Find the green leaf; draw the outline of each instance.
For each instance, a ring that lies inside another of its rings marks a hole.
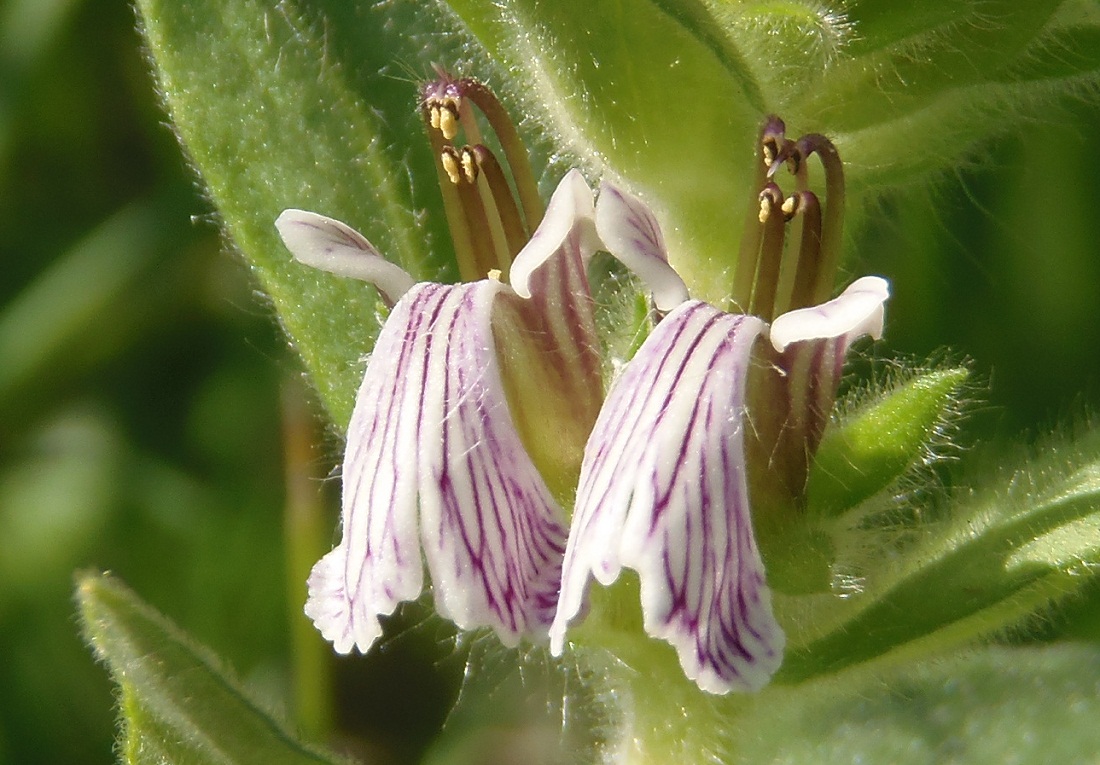
[[[1068,643],[1042,647],[984,647],[890,668],[862,667],[792,686],[772,684],[755,693],[718,696],[703,693],[683,676],[673,656],[669,674],[654,665],[612,660],[591,652],[577,656],[586,671],[568,692],[568,702],[601,699],[612,704],[602,715],[605,750],[615,751],[621,761],[644,763],[812,763],[816,764],[889,763],[904,765],[983,763],[1093,763],[1100,744],[1100,728],[1094,724],[1100,709],[1100,646]]]
[[[763,693],[752,714],[738,722],[731,760],[748,763],[898,763],[902,765],[946,765],[968,763],[1092,763],[1100,749],[1100,727],[1094,723],[1100,713],[1100,651],[1095,646],[1066,644],[1047,648],[986,648],[974,653],[888,672],[847,673],[833,680],[801,686],[784,694]]]
[[[119,752],[125,765],[161,763],[287,765],[321,765],[338,762],[300,744],[231,678],[208,651],[196,645],[176,627],[135,596],[130,590],[109,575],[82,575],[77,582],[77,595],[85,637],[120,687],[124,729]]]
[[[878,53],[853,57],[840,63],[822,79],[821,86],[808,96],[803,107],[821,119],[828,119],[836,131],[850,132],[898,119],[927,107],[948,91],[981,85],[1015,61],[1040,34],[1063,0],[1038,0],[1024,4],[1011,0],[993,0],[992,2],[970,3],[966,13],[960,13],[948,23],[928,29]],[[858,6],[852,19],[857,29],[862,29]]]
[[[433,276],[451,260],[448,250],[430,246],[435,232],[417,211],[434,198],[431,158],[415,113],[416,87],[396,65],[427,67],[428,53],[417,34],[435,18],[416,3],[389,4],[384,8],[355,8],[340,0],[281,2],[206,0],[186,3],[138,0],[142,29],[154,63],[159,88],[176,130],[234,244],[247,259],[302,356],[314,382],[337,423],[346,423],[361,374],[360,359],[376,331],[378,307],[372,288],[295,264],[277,236],[272,222],[285,207],[316,210],[360,228],[386,255],[420,276]]]
[[[815,131],[832,136],[845,159],[851,191],[865,192],[903,185],[919,175],[943,169],[983,138],[999,133],[1083,87],[1095,85],[1100,69],[1091,42],[1097,22],[1094,5],[1073,0],[1042,0],[1022,4],[1016,0],[932,0],[917,3],[877,0],[824,4],[810,0],[764,3],[747,0],[704,0],[758,83],[769,109],[782,115],[796,132]]]
[[[813,513],[836,514],[852,508],[890,485],[929,454],[935,439],[950,417],[955,398],[968,375],[967,369],[954,368],[933,371],[914,378],[845,418],[841,425],[828,431],[815,458],[808,486],[808,508]]]
[[[790,609],[783,623],[801,613],[801,632],[794,632],[778,681],[794,682],[877,658],[894,661],[936,653],[1012,627],[1052,604],[1073,595],[1091,582],[1100,560],[1100,433],[1078,442],[1047,447],[1040,458],[1030,454],[1016,469],[996,474],[983,492],[961,492],[955,507],[939,511],[946,520],[922,517],[922,513],[937,514],[933,508],[922,508],[911,522],[895,520],[899,510],[894,497],[882,496],[880,513],[868,512],[833,534],[838,545],[835,572],[855,584],[843,599],[829,594],[812,603],[781,599],[778,609]],[[814,619],[807,619],[807,607],[813,610]]]

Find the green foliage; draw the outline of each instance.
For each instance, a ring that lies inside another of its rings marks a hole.
[[[953,368],[931,371],[904,383],[844,418],[840,424],[828,431],[816,455],[808,486],[808,510],[815,514],[836,514],[852,508],[892,484],[912,467],[928,457],[935,438],[948,422],[958,394],[968,375],[967,369]]]
[[[120,686],[124,736],[119,748],[124,765],[139,765],[167,763],[212,764],[301,765],[337,762],[305,747],[267,713],[227,674],[215,659],[111,576],[85,575],[78,580],[77,595],[86,639]]]
[[[449,260],[429,248],[429,230],[422,225],[408,170],[411,163],[428,161],[426,143],[418,159],[407,158],[412,135],[420,139],[422,130],[414,120],[415,87],[387,76],[387,64],[400,59],[402,49],[414,49],[416,36],[407,28],[404,36],[384,31],[384,10],[367,8],[361,15],[342,2],[272,4],[255,1],[206,0],[188,4],[145,0],[138,3],[145,37],[153,56],[159,87],[172,121],[234,243],[246,257],[303,358],[313,380],[336,422],[346,423],[361,373],[359,361],[376,330],[376,303],[372,289],[295,263],[277,236],[272,222],[284,208],[294,207],[320,211],[360,228],[382,251],[414,273],[432,277]],[[394,11],[395,18],[413,24],[407,9]],[[373,50],[386,50],[387,57],[371,59]],[[431,182],[431,170],[416,175]]]
[[[1096,433],[1075,443],[1053,445],[1014,468],[984,476],[982,490],[948,498],[938,510],[930,503],[909,509],[888,492],[868,502],[860,513],[833,521],[833,538],[837,547],[834,573],[848,584],[844,599],[831,595],[801,603],[784,598],[790,621],[798,624],[777,680],[795,682],[881,657],[896,661],[939,653],[1009,629],[1049,606],[1079,592],[1091,582],[1089,575],[1100,559],[1100,434]]]
[[[73,633],[70,574],[74,567],[111,567],[260,684],[282,687],[287,659],[284,595],[280,569],[276,375],[291,368],[270,336],[269,318],[218,243],[149,93],[130,6],[117,1],[11,0],[0,12],[0,251],[6,270],[0,289],[0,675],[0,763],[105,762],[110,752],[110,688]],[[326,2],[145,4],[176,26],[145,22],[170,47],[149,51],[162,74],[166,100],[212,201],[237,210],[223,217],[230,235],[281,302],[334,417],[342,422],[373,332],[375,303],[370,289],[327,283],[325,274],[300,272],[301,295],[281,272],[286,254],[267,226],[283,204],[307,207],[348,220],[422,277],[450,276],[429,161],[411,105],[415,80],[436,60],[522,98],[525,137],[543,123],[568,162],[579,156],[594,171],[654,164],[676,174],[665,185],[625,178],[665,212],[676,209],[664,196],[699,182],[694,150],[714,155],[703,139],[730,139],[722,164],[706,167],[700,195],[726,194],[708,205],[723,214],[672,235],[679,264],[695,258],[724,269],[736,235],[744,139],[732,126],[748,124],[736,104],[728,125],[691,131],[691,105],[671,71],[664,89],[648,87],[651,50],[617,58],[608,53],[617,36],[576,33],[573,53],[548,46],[503,61],[504,78],[431,6],[413,2]],[[691,38],[677,50],[705,50],[731,84],[706,97],[784,110],[794,130],[835,128],[785,107],[775,87],[827,109],[812,81],[851,54],[876,63],[895,101],[835,85],[838,117],[864,97],[899,112],[896,121],[838,136],[857,187],[879,188],[944,165],[979,137],[1027,112],[1030,125],[1020,140],[992,144],[985,173],[966,167],[932,193],[917,185],[875,209],[876,229],[856,242],[860,266],[888,276],[897,288],[890,307],[889,347],[920,357],[946,345],[966,351],[981,375],[992,373],[993,405],[969,425],[978,440],[1064,420],[1071,395],[1095,408],[1097,241],[1095,107],[1048,113],[1041,108],[1067,89],[1087,92],[1100,50],[1093,0],[1062,4],[1023,53],[989,75],[990,88],[941,77],[922,91],[933,105],[917,112],[889,68],[919,72],[921,44],[958,40],[1005,21],[1006,3],[854,1],[847,10],[867,34],[850,34],[803,3],[708,4],[657,0],[651,5]],[[750,704],[760,711],[727,747],[754,761],[832,761],[1001,761],[1012,756],[1086,762],[1093,752],[1095,659],[1088,649],[998,651],[947,659],[939,638],[924,645],[938,658],[885,672],[878,664],[787,686],[775,686]],[[374,704],[354,713],[372,741],[415,740],[410,762],[442,715],[451,691],[435,693],[430,714],[409,714],[409,694],[435,678],[431,635],[370,657],[402,672],[342,679],[346,697]],[[1094,517],[1087,514],[1015,548],[998,572],[1048,571],[1051,589],[1028,608],[1072,592],[1085,577],[1053,577],[1092,557]],[[934,515],[928,522],[864,534],[868,547],[849,553],[870,597],[895,584],[885,542],[942,532],[943,507],[905,505]],[[546,67],[546,58],[597,58],[613,86],[628,63],[639,95],[631,101],[596,81],[591,90],[611,101],[539,100],[569,84],[570,71]],[[985,498],[1009,513],[1033,493],[1020,487],[1046,472],[1055,486],[1070,446],[1058,442],[1026,472],[977,479],[1014,488],[950,502],[965,521]],[[553,108],[562,104],[592,117],[584,129],[610,137],[596,154]],[[491,29],[556,10],[507,2],[515,18],[494,19],[488,2],[481,8]],[[372,177],[383,166],[395,196],[408,210],[384,206]],[[696,294],[721,296],[726,286],[698,268]],[[662,144],[667,122],[683,123],[684,143]],[[1096,622],[1096,596],[1075,611],[1076,623]],[[313,456],[322,475],[339,448],[332,443]],[[535,744],[544,754],[555,747],[552,720]],[[792,31],[816,45],[790,57]],[[584,18],[630,4],[585,4]],[[772,58],[753,64],[742,41]],[[413,733],[393,733],[409,718],[423,720]],[[415,250],[407,251],[409,215],[415,217]],[[1065,634],[1052,612],[1050,634]],[[676,707],[659,724],[684,716]]]
[[[737,725],[737,737],[729,742],[730,762],[817,763],[824,765],[860,762],[941,765],[986,762],[1057,763],[1091,763],[1100,747],[1100,729],[1092,723],[1100,711],[1096,688],[1100,680],[1100,651],[1088,645],[1064,645],[1050,648],[984,648],[948,659],[907,666],[890,672],[854,673],[815,684],[804,685],[787,695],[762,697]]]

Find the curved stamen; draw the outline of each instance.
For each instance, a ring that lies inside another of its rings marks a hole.
[[[825,206],[822,216],[822,228],[820,252],[820,264],[812,298],[806,305],[820,303],[832,296],[842,243],[845,186],[843,166],[835,145],[825,136],[818,134],[807,134],[798,139],[797,150],[803,162],[814,154],[818,156],[824,168],[826,193]]]
[[[755,192],[748,201],[731,295],[732,305],[742,313],[749,311],[754,280],[757,268],[763,231],[759,219],[759,198]],[[771,167],[780,150],[780,146],[784,141],[785,124],[777,115],[770,115],[762,125],[757,144],[758,161],[754,163],[755,170],[752,188],[754,192],[763,188],[768,179]]]
[[[801,219],[802,225],[799,250],[794,267],[793,289],[788,303],[776,311],[777,315],[792,309],[802,308],[814,304],[814,292],[817,286],[821,262],[822,220],[821,208],[816,195],[810,191],[800,191],[790,197],[784,202],[783,211],[790,218],[797,217]]]
[[[480,279],[493,270],[507,271],[510,261],[503,229],[491,197],[488,193],[483,194],[472,158],[468,162],[468,148],[460,152],[450,146],[445,146],[440,158],[440,164],[444,166],[452,186],[456,189],[461,208],[465,216],[471,244],[475,274],[474,280]]]
[[[529,237],[524,228],[520,213],[503,171],[494,154],[484,144],[464,148],[462,154],[464,168],[469,166],[471,172],[483,179],[492,196],[507,244],[509,264],[526,244]],[[503,272],[507,281],[507,269]]]
[[[750,313],[770,321],[775,314],[775,303],[784,248],[785,230],[786,221],[782,211],[783,194],[776,184],[769,182],[760,194],[760,204],[759,221],[763,228],[763,236],[758,267],[750,307]]]
[[[481,110],[500,143],[513,176],[529,233],[533,232],[541,221],[544,210],[527,152],[514,125],[503,106],[492,92],[480,82],[471,78],[463,78],[455,83],[462,88],[463,94]]]

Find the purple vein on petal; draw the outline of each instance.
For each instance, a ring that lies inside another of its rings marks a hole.
[[[781,662],[783,636],[774,618],[749,515],[743,444],[744,389],[753,342],[764,326],[755,318],[727,314],[696,300],[680,305],[661,322],[612,389],[586,449],[573,524],[566,553],[559,610],[551,630],[551,650],[561,651],[565,628],[580,610],[590,574],[604,585],[615,580],[623,565],[639,572],[645,629],[675,646],[685,673],[706,691],[756,690],[765,684]]]
[[[349,429],[344,471],[343,541],[314,568],[307,612],[338,651],[366,650],[381,632],[377,616],[391,613],[399,602],[416,598],[423,588],[422,552],[432,579],[437,609],[464,629],[490,625],[505,642],[514,643],[525,633],[545,634],[558,584],[565,537],[562,515],[521,445],[505,401],[490,321],[493,302],[502,285],[489,281],[451,286],[424,284],[414,286],[395,307],[381,333],[366,372]]]

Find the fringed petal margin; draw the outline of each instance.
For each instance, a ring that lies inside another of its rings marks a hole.
[[[417,598],[422,590],[424,559],[432,579],[437,610],[465,630],[489,625],[506,644],[514,645],[522,635],[544,636],[553,615],[566,533],[561,512],[528,457],[515,430],[503,392],[490,321],[494,299],[503,286],[491,280],[451,286],[426,283],[415,285],[395,307],[383,328],[369,362],[350,423],[343,472],[343,537],[339,545],[316,565],[310,577],[306,612],[338,652],[366,651],[382,632],[378,616],[391,614],[399,603]]]
[[[559,607],[550,632],[552,652],[561,653],[567,625],[581,610],[591,574],[604,586],[613,583],[624,566],[639,572],[645,631],[674,645],[686,675],[707,692],[750,691],[763,687],[781,663],[784,637],[773,615],[763,567],[753,534],[747,495],[743,435],[745,385],[753,343],[765,326],[757,318],[727,314],[695,300],[677,307],[655,329],[610,391],[585,453],[575,511],[566,552]]]

